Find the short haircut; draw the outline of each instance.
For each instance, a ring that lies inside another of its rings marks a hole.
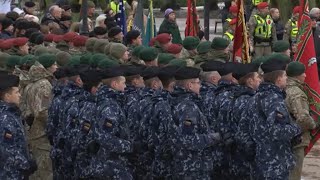
[[[153,82],[155,81],[159,82],[161,80],[157,77],[152,77],[154,78],[151,78],[147,80],[145,80],[145,86],[151,88]]]
[[[103,84],[108,86],[111,87],[112,82],[116,81],[117,82],[121,81],[123,79],[121,78],[125,78],[122,76],[118,76],[116,77],[115,77],[104,79],[102,81]]]
[[[13,89],[13,87],[8,87],[10,88],[7,88],[3,90],[0,91],[0,99],[3,100],[4,100],[4,98],[5,94],[10,93],[11,93],[11,92]]]
[[[275,8],[271,8],[270,10],[270,14],[276,13],[274,12],[279,9]]]
[[[264,80],[265,82],[269,82],[275,84],[276,80],[283,75],[284,75],[285,71],[283,70],[278,70],[276,71],[275,71],[267,73],[264,74]]]
[[[132,85],[133,81],[133,80],[138,79],[142,76],[139,75],[134,75],[130,76],[126,76],[125,79],[126,77],[126,82],[131,85]]]
[[[246,85],[248,79],[250,78],[254,78],[255,72],[250,72],[252,73],[249,73],[244,76],[240,78],[238,82],[239,82],[239,85]]]

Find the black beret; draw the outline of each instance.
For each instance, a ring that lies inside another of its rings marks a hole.
[[[106,28],[100,27],[95,27],[93,31],[95,35],[105,35],[107,32]]]
[[[235,63],[231,62],[227,62],[229,63],[224,63],[222,68],[218,71],[221,76],[224,76],[234,72],[235,67],[236,69],[235,65],[236,67]]]
[[[133,30],[129,31],[126,35],[126,41],[127,43],[131,43],[132,40],[138,38],[140,35],[141,34],[140,31],[136,30]]]
[[[57,69],[53,74],[56,79],[59,79],[67,77],[66,68],[65,67],[61,67]]]
[[[67,77],[71,77],[73,76],[80,75],[82,72],[87,71],[90,67],[87,65],[81,64],[79,65],[75,65],[71,67],[71,66],[66,67],[65,71],[67,75]]]
[[[36,5],[34,2],[28,1],[29,2],[25,2],[24,6],[25,4],[25,8],[26,7],[32,8],[33,7]]]
[[[287,65],[285,62],[281,61],[267,61],[267,62],[261,65],[261,69],[262,69],[264,73],[268,73],[279,70],[285,70]]]
[[[108,31],[108,35],[109,39],[111,37],[113,37],[117,35],[122,32],[122,29],[121,28],[117,26],[118,27],[113,27]]]
[[[141,76],[142,76],[144,80],[146,80],[156,77],[158,77],[160,70],[160,68],[158,67],[153,66],[145,68],[141,74]]]
[[[200,66],[204,72],[217,71],[221,70],[223,67],[224,63],[217,61],[208,61],[204,63]]]
[[[104,79],[112,78],[114,77],[125,76],[125,68],[122,66],[114,66],[116,67],[112,67],[104,69],[102,72],[101,78]]]
[[[29,40],[30,42],[35,44],[36,40],[37,37],[43,34],[39,32],[35,32],[31,34],[29,38]]]
[[[14,75],[10,75],[2,74],[0,77],[0,91],[2,91],[12,87],[18,87],[19,85],[19,77]]]
[[[180,67],[178,66],[172,65],[174,66],[166,66],[161,68],[159,74],[159,76],[158,76],[161,81],[169,80],[170,79],[174,78],[176,74]]]
[[[99,83],[100,82],[102,78],[102,74],[101,71],[90,69],[87,70],[80,73],[80,77],[84,84],[97,83]]]
[[[200,69],[192,67],[183,67],[179,69],[178,70],[175,75],[176,80],[183,80],[190,79],[199,78],[200,73]]]
[[[137,66],[129,65],[131,66],[126,66],[125,69],[126,69],[125,72],[126,76],[131,76],[138,75],[142,74],[143,70],[147,67],[143,65]]]
[[[28,21],[25,19],[18,19],[20,20],[16,20],[14,24],[15,28],[18,29],[28,29],[29,27],[29,21]]]

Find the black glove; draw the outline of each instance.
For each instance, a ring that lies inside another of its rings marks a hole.
[[[32,159],[33,160],[29,160],[29,165],[30,165],[29,169],[23,170],[22,169],[22,174],[26,177],[28,177],[34,173],[36,170],[37,172],[38,167],[36,161]]]
[[[97,154],[100,148],[100,144],[94,140],[90,142],[89,143],[87,147],[87,152],[94,155]]]
[[[30,126],[32,126],[34,120],[34,116],[31,114],[32,115],[28,115],[25,119],[25,122]]]
[[[291,144],[293,147],[298,145],[302,142],[302,138],[301,134],[300,134],[296,136],[291,140]]]

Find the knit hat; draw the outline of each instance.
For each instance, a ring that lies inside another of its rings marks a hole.
[[[60,53],[60,50],[54,47],[47,47],[49,55],[50,54],[54,54],[55,56],[59,51]]]
[[[21,57],[16,55],[12,55],[9,57],[8,58],[6,62],[6,67],[10,69],[16,68],[15,67],[15,66],[20,64]]]
[[[54,64],[56,63],[57,59],[57,57],[55,55],[51,54],[42,54],[44,55],[40,55],[38,59],[38,62],[44,66],[45,68],[49,68],[50,67]]]
[[[157,35],[155,40],[161,44],[166,44],[170,42],[171,40],[171,35],[167,33],[163,33],[158,35]]]
[[[158,57],[158,53],[157,49],[156,49],[152,47],[147,47],[143,49],[142,49],[140,53],[140,57],[139,58],[144,61],[147,62],[153,61]]]
[[[284,52],[290,48],[290,43],[288,41],[282,40],[278,40],[280,41],[276,41],[273,46],[272,49],[274,52]]]
[[[61,67],[66,65],[70,61],[72,57],[69,53],[64,51],[61,51],[56,54],[57,60],[57,64]]]
[[[40,56],[40,55],[48,53],[48,49],[47,48],[43,46],[40,46],[36,48],[34,52],[35,57],[36,56]]]
[[[186,37],[183,41],[183,47],[188,50],[191,50],[196,49],[200,42],[200,39],[197,37],[191,36]]]
[[[290,62],[287,67],[286,72],[288,76],[293,77],[298,76],[304,73],[305,73],[306,67],[305,69],[305,65],[300,62],[296,61],[292,62]]]
[[[141,46],[136,46],[132,51],[132,56],[138,57],[139,58],[141,50],[144,49],[144,46],[140,45]]]
[[[22,46],[23,46],[28,43],[28,38],[22,37],[18,37],[20,38],[14,38],[13,42],[13,46],[19,46],[17,47]]]
[[[212,42],[211,47],[213,49],[218,50],[222,50],[226,49],[229,45],[229,41],[227,39],[220,37],[215,37]]]
[[[167,52],[171,54],[179,54],[182,50],[182,45],[178,44],[171,44],[168,48]]]
[[[257,5],[257,9],[260,9],[258,10],[263,9],[269,6],[270,5],[266,2],[262,2]]]
[[[111,28],[108,32],[108,37],[111,38],[112,38],[122,32],[122,29],[119,27],[118,26]]]
[[[140,35],[141,34],[140,31],[136,30],[132,30],[128,32],[125,37],[127,45],[128,44],[130,44],[132,40],[137,39]]]
[[[201,41],[197,48],[197,52],[200,54],[204,54],[209,52],[211,48],[211,44],[213,44],[209,41],[203,41],[202,43]]]
[[[232,5],[231,7],[230,5],[229,12],[232,13],[238,13],[238,7],[236,5]]]
[[[172,13],[174,13],[173,9],[169,8],[165,10],[164,16],[166,17],[170,15]]]
[[[94,53],[104,53],[106,45],[110,43],[109,42],[107,39],[99,39],[96,41],[95,42],[93,49]]]
[[[94,48],[94,45],[95,43],[98,39],[94,37],[90,38],[86,41],[85,46],[87,51],[89,52],[93,52]]]
[[[127,50],[127,47],[124,45],[120,43],[113,43],[110,48],[110,55],[116,58],[117,59],[121,59],[124,54]]]
[[[85,46],[86,42],[88,38],[89,37],[78,35],[80,36],[76,36],[73,40],[73,45],[76,47],[81,47]]]
[[[30,8],[37,6],[36,5],[34,2],[28,1],[26,2],[25,2],[24,6]]]
[[[175,57],[175,56],[171,54],[165,53],[159,53],[158,58],[158,64],[161,65],[165,65],[169,64],[170,61],[176,58]]]
[[[190,79],[199,78],[200,73],[200,69],[192,67],[183,67],[179,69],[178,70],[175,75],[176,80],[183,80]]]
[[[1,20],[2,29],[4,30],[10,26],[11,25],[13,25],[13,21],[10,19],[6,17]]]

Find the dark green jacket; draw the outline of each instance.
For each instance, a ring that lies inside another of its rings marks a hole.
[[[175,22],[171,22],[167,19],[164,19],[164,20],[161,25],[159,29],[160,34],[162,32],[170,32],[172,35],[172,43],[178,44],[182,44],[182,41],[180,33],[179,28]]]

